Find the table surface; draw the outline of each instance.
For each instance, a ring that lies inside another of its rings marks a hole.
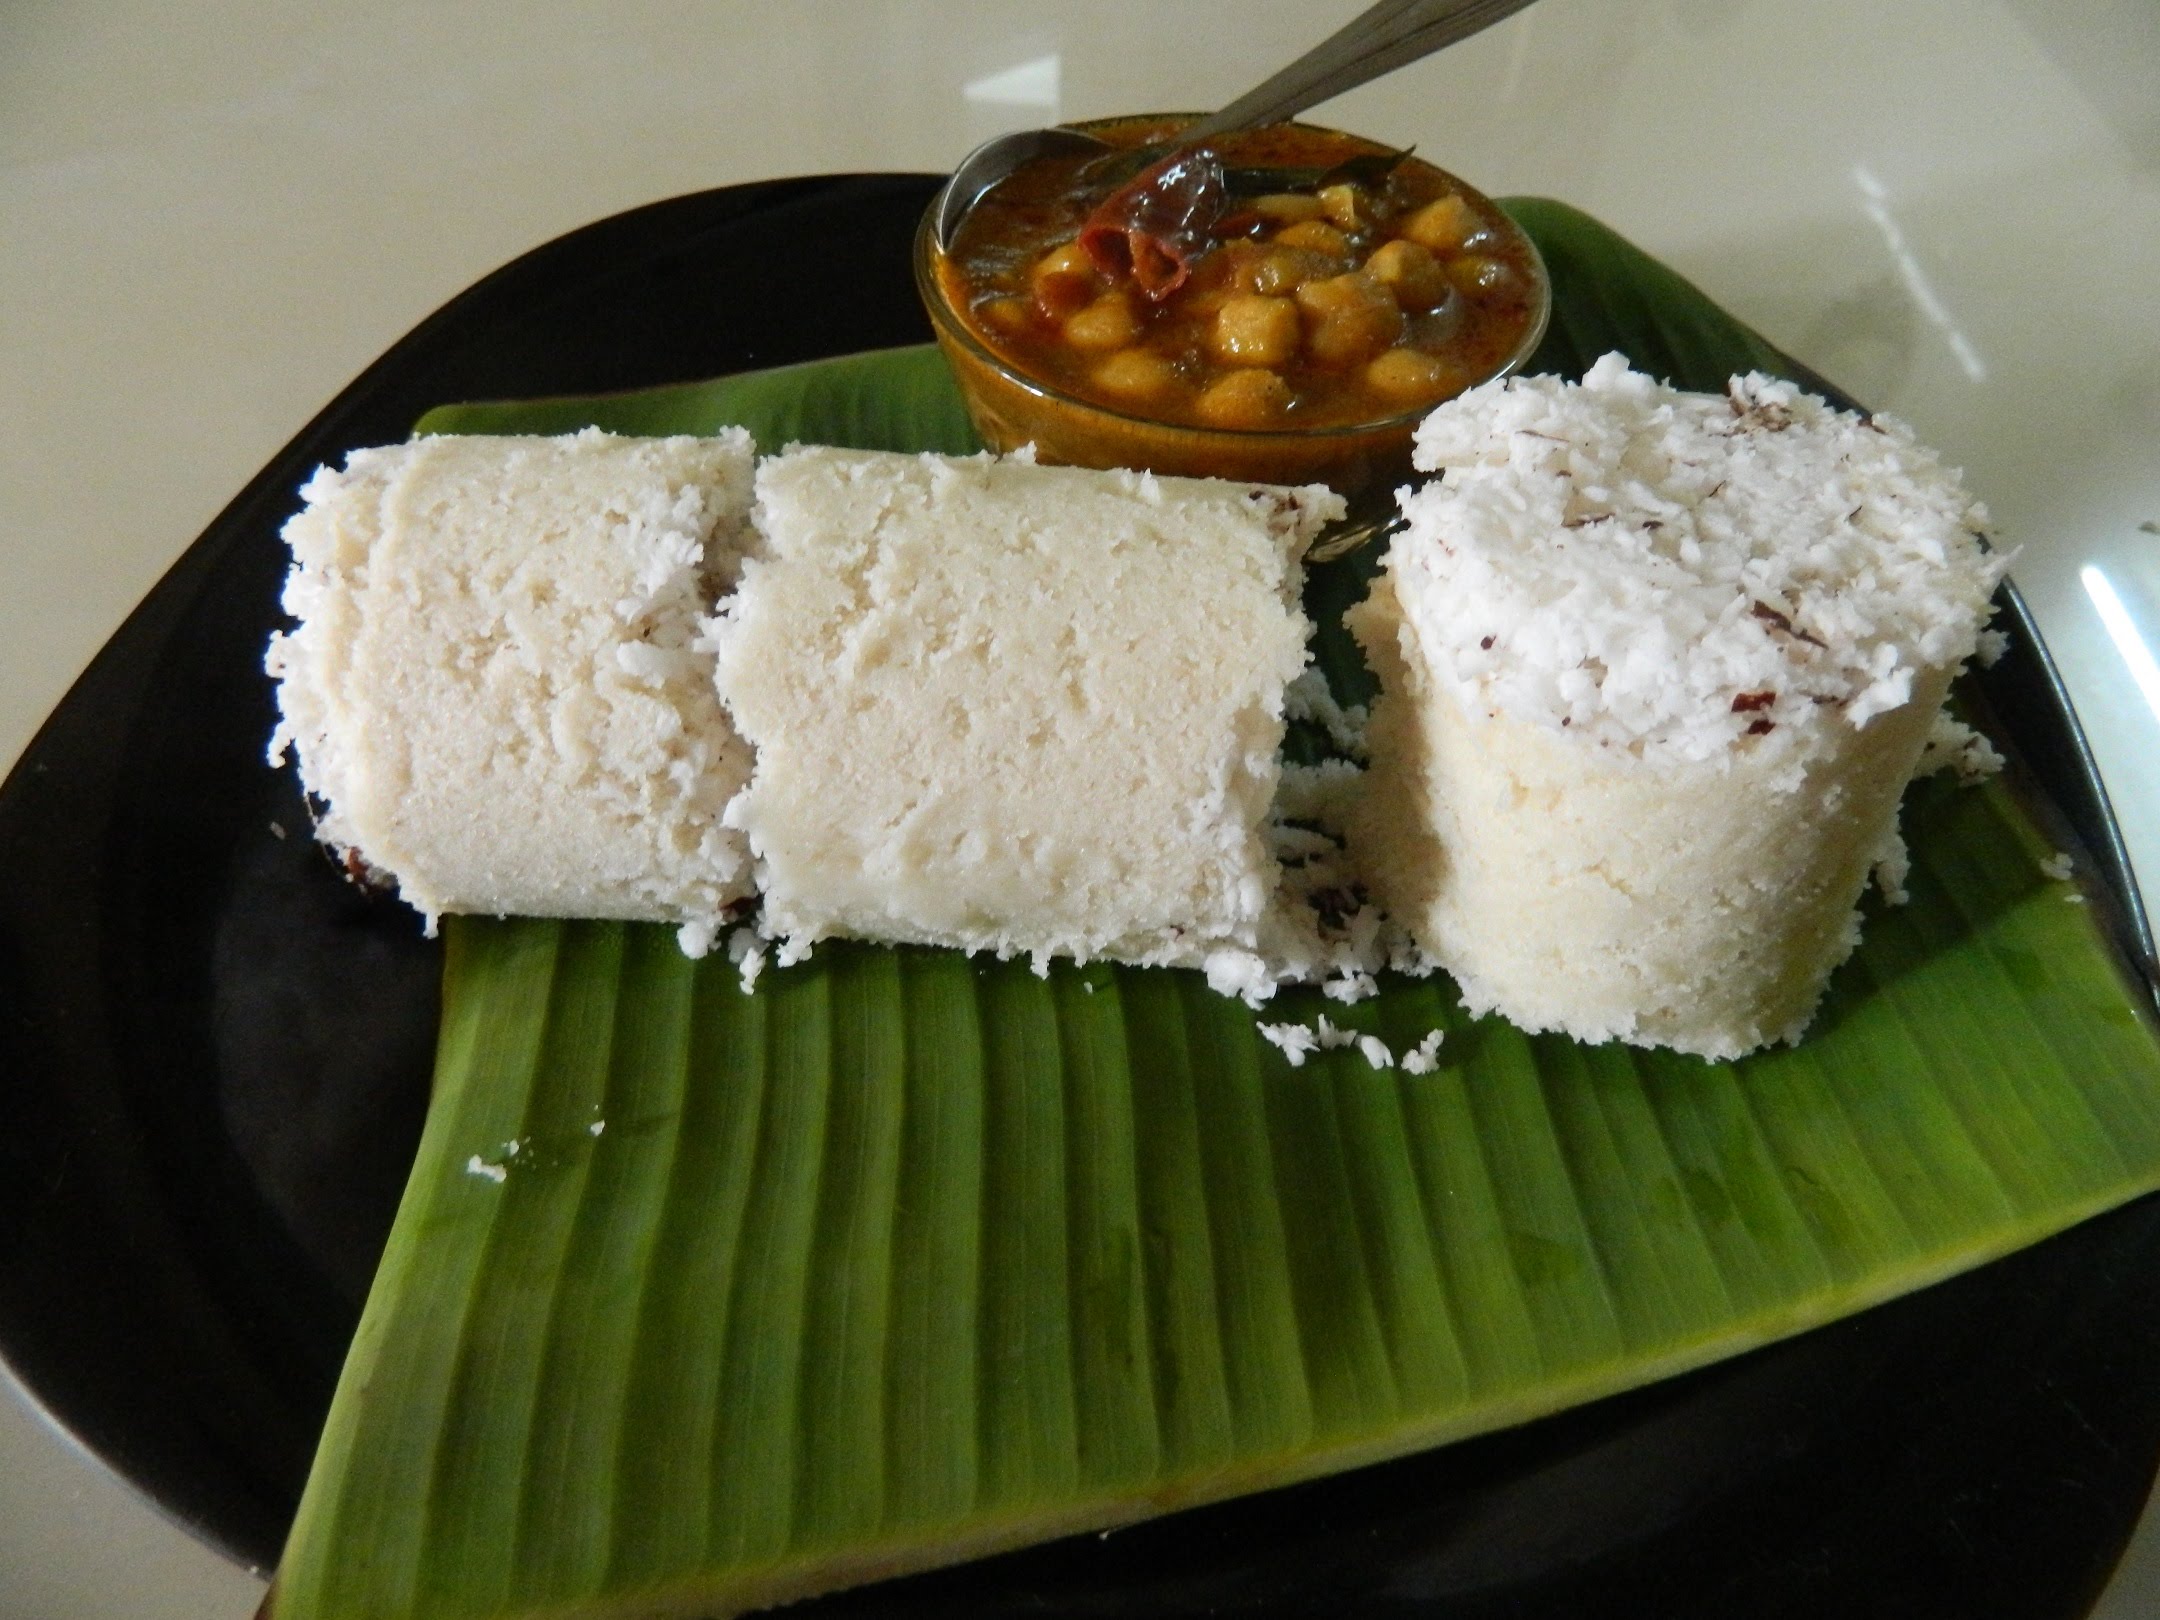
[[[1056,119],[1224,102],[1355,12],[1357,0],[1297,5],[824,0],[487,4],[206,0],[178,12],[138,0],[11,7],[0,78],[0,458],[0,766],[11,761],[114,627],[236,490],[364,365],[448,297],[507,259],[565,230],[651,199],[738,181],[841,169],[942,169],[988,134]],[[1817,0],[1804,7],[1750,0],[1546,0],[1482,37],[1325,106],[1316,116],[1420,151],[1494,192],[1553,194],[1594,212],[1856,396],[1911,421],[1984,496],[2092,739],[2146,893],[2160,898],[2160,306],[2160,10],[2145,0]],[[0,1379],[0,1620],[237,1619],[253,1612],[261,1581],[202,1547],[77,1449]],[[2160,1513],[2150,1512],[2098,1615],[2148,1615],[2160,1606]]]

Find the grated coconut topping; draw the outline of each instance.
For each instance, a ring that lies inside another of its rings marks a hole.
[[[1828,706],[1854,728],[1909,699],[1916,671],[1970,657],[2005,562],[1980,544],[1986,512],[1900,422],[1838,411],[1786,382],[1757,374],[1733,379],[1725,395],[1682,394],[1608,354],[1577,385],[1549,376],[1514,377],[1479,387],[1434,411],[1417,431],[1416,466],[1443,475],[1402,498],[1407,527],[1390,561],[1398,593],[1429,658],[1467,708],[1572,732],[1603,746],[1665,761],[1729,759],[1740,748],[1782,749],[1818,728],[1794,723]]]

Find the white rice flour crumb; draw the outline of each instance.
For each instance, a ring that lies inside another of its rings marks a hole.
[[[2074,875],[2075,867],[2073,859],[2068,853],[2058,851],[2039,862],[2039,868],[2043,875],[2053,881],[2067,881]]]
[[[468,1160],[465,1173],[499,1184],[507,1179],[507,1168],[503,1164],[486,1161],[479,1154],[474,1154]]]

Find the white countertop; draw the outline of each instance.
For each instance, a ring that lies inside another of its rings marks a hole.
[[[12,7],[0,60],[0,655],[0,765],[13,759],[98,646],[234,492],[365,364],[462,287],[528,247],[606,214],[667,195],[767,176],[847,169],[943,169],[986,134],[1061,117],[1220,104],[1354,13],[1357,0],[1285,5],[863,0],[598,4],[350,3],[333,9],[215,0],[180,8],[107,0]],[[2160,899],[2160,102],[2160,12],[2146,0],[1816,0],[1805,7],[1752,0],[1545,0],[1484,36],[1323,108],[1323,119],[1419,149],[1491,191],[1557,195],[1600,216],[1858,397],[1910,420],[1985,497],[2091,736],[2147,893]],[[0,1618],[245,1617],[260,1584],[187,1538],[4,1394],[0,1395]],[[2160,1532],[2151,1516],[2099,1614],[2123,1618],[2160,1609]]]

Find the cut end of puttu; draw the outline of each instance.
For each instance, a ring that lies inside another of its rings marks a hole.
[[[273,638],[266,659],[280,707],[272,757],[291,750],[331,851],[388,878],[429,923],[445,912],[620,918],[675,923],[689,944],[708,943],[723,918],[753,891],[747,850],[722,813],[749,775],[749,754],[716,696],[702,623],[714,596],[731,588],[747,546],[754,446],[733,428],[710,438],[627,439],[592,430],[563,438],[433,437],[353,453],[341,469],[319,469],[284,532],[293,560],[282,600],[297,626]]]

